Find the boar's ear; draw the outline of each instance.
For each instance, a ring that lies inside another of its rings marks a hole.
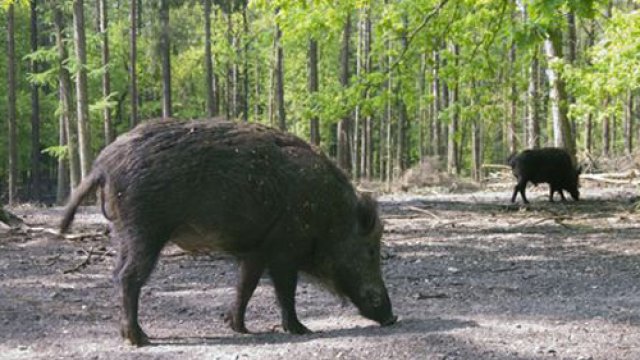
[[[377,221],[378,221],[377,204],[375,200],[371,196],[367,194],[360,194],[358,198],[357,212],[358,226],[359,233],[363,235],[368,235],[373,231]]]

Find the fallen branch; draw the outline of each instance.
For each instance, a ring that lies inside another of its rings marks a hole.
[[[515,226],[535,226],[547,221],[553,221],[558,224],[567,228],[570,228],[565,224],[561,222],[564,221],[569,220],[572,218],[571,217],[559,215],[554,216],[542,218],[531,222],[528,220],[523,221],[519,223],[515,224]]]
[[[9,232],[12,228],[12,227],[5,223],[1,221],[0,222],[0,232]]]
[[[517,266],[508,266],[510,267],[506,267],[494,269],[490,269],[489,271],[492,272],[505,272],[517,270],[520,268]]]
[[[51,266],[55,264],[61,256],[61,254],[58,254],[50,258],[49,259],[45,265],[47,266]]]
[[[418,212],[429,215],[430,216],[436,220],[438,221],[442,221],[442,219],[434,213],[428,210],[413,206],[407,206],[406,209]]]
[[[511,170],[511,167],[507,165],[499,164],[482,164],[481,167],[483,169],[494,169],[507,170]]]
[[[586,174],[580,176],[580,179],[606,183],[615,184],[631,184],[636,185],[640,184],[640,181],[633,178],[615,177],[611,178],[606,174]],[[613,175],[619,175],[618,173]],[[626,179],[628,180],[621,180]]]
[[[433,299],[445,299],[450,297],[447,294],[443,293],[424,293],[420,292],[416,294],[415,293],[414,298],[418,300]]]
[[[80,269],[85,267],[90,263],[91,259],[92,256],[94,252],[94,248],[92,247],[91,247],[85,260],[73,268],[69,269],[63,271],[63,274],[66,274],[78,271]]]
[[[632,169],[627,171],[614,173],[607,173],[593,174],[603,176],[608,178],[619,179],[634,179],[639,177],[638,171],[634,169]]]
[[[81,240],[85,238],[93,238],[98,237],[105,236],[104,232],[88,232],[82,233],[66,234],[60,233],[58,229],[41,227],[29,227],[25,230],[28,232],[35,233],[46,233],[54,235],[62,238],[68,240]]]
[[[14,228],[20,226],[24,223],[22,219],[7,210],[4,210],[1,206],[0,208],[0,223],[3,223],[8,226],[12,228]]]

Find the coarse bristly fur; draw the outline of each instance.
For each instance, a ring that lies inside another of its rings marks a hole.
[[[223,251],[236,256],[241,264],[236,300],[226,318],[235,331],[245,332],[244,311],[262,272],[267,270],[272,278],[283,316],[283,329],[295,333],[309,332],[297,319],[294,306],[295,286],[298,272],[308,273],[352,301],[365,316],[385,325],[395,322],[380,267],[380,242],[382,227],[375,200],[366,195],[358,195],[346,176],[325,156],[300,138],[261,125],[231,122],[220,119],[187,121],[167,120],[145,122],[107,146],[97,158],[91,171],[71,197],[60,227],[66,232],[80,203],[94,188],[101,188],[103,213],[111,220],[112,235],[121,247],[114,275],[122,290],[123,336],[138,346],[149,341],[137,322],[137,305],[139,292],[153,268],[162,247],[170,241],[188,250],[201,251]]]
[[[563,190],[568,191],[574,200],[579,200],[579,175],[581,171],[580,167],[575,168],[570,155],[565,149],[558,148],[527,149],[518,154],[513,154],[509,157],[508,162],[518,182],[515,186],[511,201],[515,202],[518,192],[520,193],[524,202],[528,203],[525,193],[526,185],[529,181],[535,185],[542,183],[548,183],[550,190],[549,200],[553,202],[553,196],[555,192],[559,192],[562,200],[565,200]]]

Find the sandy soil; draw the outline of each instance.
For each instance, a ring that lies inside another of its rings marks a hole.
[[[137,349],[124,343],[118,335],[118,310],[115,291],[110,279],[115,253],[105,234],[106,225],[95,208],[84,208],[73,231],[93,235],[73,240],[62,240],[45,232],[22,229],[0,234],[0,359],[450,359],[640,359],[640,214],[634,211],[637,188],[583,188],[584,201],[548,204],[545,186],[528,192],[532,205],[509,204],[510,192],[507,187],[497,191],[454,195],[387,194],[380,199],[386,229],[383,241],[383,267],[394,309],[400,320],[395,326],[382,328],[358,315],[354,307],[304,279],[298,287],[297,307],[301,320],[316,333],[300,337],[283,333],[273,291],[268,279],[263,279],[248,308],[247,325],[255,334],[237,335],[224,324],[222,316],[233,295],[235,264],[225,256],[194,256],[169,246],[141,297],[141,323],[151,337],[154,345]],[[53,227],[60,217],[60,209],[14,208],[32,227]]]

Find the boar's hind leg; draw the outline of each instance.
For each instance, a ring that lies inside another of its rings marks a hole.
[[[116,266],[116,270],[120,270],[114,275],[119,286],[121,293],[121,303],[123,314],[121,329],[121,335],[130,341],[132,345],[141,346],[149,343],[148,337],[141,328],[138,321],[138,310],[140,290],[148,278],[156,263],[156,261],[165,242],[157,238],[151,238],[144,236],[134,236],[120,239],[121,244],[120,249],[119,262]]]
[[[281,309],[282,323],[283,329],[293,334],[308,334],[312,332],[302,324],[298,319],[295,308],[295,295],[297,283],[297,269],[288,264],[281,262],[269,265],[270,275],[273,281],[278,302]]]
[[[264,260],[259,256],[248,256],[240,259],[240,268],[239,277],[236,290],[236,298],[234,303],[224,319],[234,331],[241,333],[249,333],[245,326],[245,313],[247,305],[257,285],[265,267]]]

